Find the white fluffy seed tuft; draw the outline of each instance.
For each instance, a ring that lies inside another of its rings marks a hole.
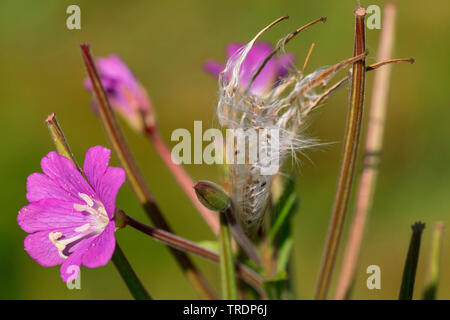
[[[318,145],[316,140],[308,138],[303,134],[307,118],[329,81],[342,67],[325,74],[325,71],[333,68],[323,67],[306,76],[295,67],[291,67],[289,73],[282,79],[277,80],[269,90],[261,95],[252,94],[248,89],[251,84],[244,87],[240,80],[244,72],[255,74],[258,70],[243,70],[243,63],[260,34],[259,34],[239,50],[229,59],[225,68],[219,76],[219,99],[217,109],[217,115],[221,126],[227,128],[248,130],[277,129],[279,134],[275,152],[281,166],[288,156],[297,161],[296,155],[311,147]],[[275,174],[267,175],[261,172],[263,165],[258,158],[257,163],[229,164],[230,193],[235,211],[243,228],[249,237],[254,237],[260,227],[269,204],[270,190]],[[279,48],[278,54],[283,53],[287,35],[278,42]],[[235,150],[235,153],[248,151],[256,147],[246,144],[246,150]],[[270,143],[266,148],[271,148]]]

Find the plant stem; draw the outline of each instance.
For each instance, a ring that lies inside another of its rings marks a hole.
[[[350,91],[350,97],[349,110],[347,119],[342,158],[336,194],[324,252],[322,259],[315,295],[315,299],[326,299],[329,286],[339,245],[344,220],[352,185],[359,141],[363,111],[363,107],[365,80],[365,59],[353,63],[352,74],[352,83]],[[359,7],[354,10],[355,16],[355,35],[354,56],[362,55],[365,51],[365,21],[366,9],[363,7]]]
[[[48,128],[53,141],[57,152],[62,155],[70,159],[80,173],[83,173],[74,156],[67,142],[63,132],[56,118],[56,114],[52,113],[46,118],[45,122]]]
[[[367,217],[372,207],[377,180],[379,164],[383,146],[383,141],[391,69],[390,65],[376,72],[374,80],[367,133],[363,163],[363,169],[356,198],[356,206],[346,246],[336,293],[335,298],[339,300],[347,298],[350,294],[354,280]],[[383,20],[383,25],[377,57],[378,62],[390,59],[392,50],[394,31],[396,9],[394,3],[388,3],[384,9]]]
[[[232,206],[229,206],[224,212],[220,213],[225,215],[227,219],[228,224],[235,239],[245,253],[256,265],[261,266],[261,259],[257,253],[254,245],[247,236],[243,230],[241,226],[237,221],[236,217],[233,211]]]
[[[212,250],[207,249],[193,242],[175,235],[171,233],[142,223],[124,214],[126,221],[128,225],[171,247],[180,250],[194,254],[218,264],[220,260],[219,254]],[[263,287],[263,282],[260,276],[255,271],[244,265],[239,263],[235,263],[235,267],[238,275],[256,290],[261,295],[265,298],[265,293]]]
[[[90,48],[88,44],[80,45],[83,58],[88,74],[93,86],[93,90],[98,104],[100,116],[106,135],[121,165],[126,171],[128,180],[138,199],[149,217],[157,227],[168,231],[172,231],[169,225],[165,219],[155,201],[136,163],[126,142],[117,120],[111,107],[95,66],[94,60],[90,52]],[[213,300],[216,296],[214,292],[196,267],[186,254],[172,249],[171,251],[180,265],[182,269],[191,283],[198,291],[203,296]]]
[[[132,268],[124,254],[117,241],[114,253],[112,257],[112,261],[119,272],[131,293],[136,300],[151,300],[152,298],[143,285]]]
[[[116,247],[112,259],[115,266],[121,275],[127,286],[135,299],[152,299],[144,287],[126,258],[119,245],[116,239]],[[45,122],[49,130],[58,153],[70,159],[74,164],[80,173],[84,175],[83,170],[79,167],[60,126],[56,118],[55,112],[48,116]]]
[[[220,213],[220,233],[219,231],[220,258],[219,260],[221,277],[222,293],[224,300],[237,300],[237,294],[236,281],[234,271],[233,252],[232,254],[230,231],[229,225],[226,216],[222,213]]]
[[[415,280],[420,248],[422,234],[425,227],[425,224],[418,222],[411,227],[413,232],[411,238],[407,256],[405,264],[403,273],[401,286],[399,294],[399,300],[412,300],[413,296]]]
[[[445,225],[442,221],[435,224],[433,236],[431,252],[429,260],[427,279],[424,287],[423,298],[425,300],[435,300],[436,298],[439,281],[440,271],[440,262],[442,247],[444,232]]]
[[[215,235],[218,235],[219,229],[219,223],[217,215],[212,211],[203,206],[198,200],[194,190],[192,187],[194,183],[188,174],[181,165],[178,165],[173,162],[171,158],[171,152],[161,137],[158,129],[154,126],[146,128],[146,135],[153,144],[159,155],[182,189],[196,208]]]

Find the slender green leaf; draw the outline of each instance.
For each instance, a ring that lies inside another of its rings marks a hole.
[[[289,237],[282,243],[278,250],[278,258],[277,271],[280,272],[287,270],[290,259],[293,246],[293,241],[292,237]]]
[[[285,203],[281,210],[281,211],[277,216],[275,221],[269,233],[269,241],[273,241],[276,235],[281,228],[284,223],[285,223],[295,207],[296,203],[296,196],[295,194],[291,194]]]
[[[424,300],[435,300],[436,298],[438,285],[439,281],[440,267],[440,260],[442,248],[444,229],[445,226],[443,222],[438,222],[435,226],[433,235],[432,246],[430,257],[428,274],[426,283],[424,288],[423,297]]]
[[[298,198],[295,192],[295,181],[291,178],[286,181],[282,194],[275,207],[273,217],[273,222],[269,234],[269,239],[274,247],[274,251],[277,256],[278,261],[277,272],[286,271],[291,254],[293,242],[291,235],[291,220],[298,207]]]
[[[277,265],[276,268],[279,279],[272,279],[267,282],[265,286],[269,296],[274,299],[290,299],[295,296],[291,290],[291,279],[282,275],[286,275],[290,265],[292,254],[293,242],[291,230],[291,220],[298,207],[298,198],[295,192],[295,180],[292,178],[288,178],[284,185],[283,192],[274,207],[272,223],[269,231],[268,236]]]
[[[422,233],[425,227],[425,224],[418,222],[412,225],[412,234],[405,264],[403,273],[402,282],[399,295],[399,300],[412,300],[414,289],[415,280],[420,248]]]
[[[283,192],[275,206],[274,209],[271,227],[269,233],[269,238],[273,243],[277,237],[278,243],[283,242],[285,238],[290,237],[290,219],[292,215],[296,210],[298,206],[298,200],[295,191],[295,180],[291,178],[286,181]]]
[[[220,215],[220,231],[219,235],[220,241],[220,263],[221,279],[223,299],[228,300],[237,300],[237,294],[236,281],[235,277],[233,256],[231,244],[231,240],[230,231],[227,219],[225,215],[222,212]]]

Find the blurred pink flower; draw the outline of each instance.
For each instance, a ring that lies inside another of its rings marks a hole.
[[[124,62],[118,56],[114,54],[107,57],[95,59],[100,78],[112,107],[128,121],[132,127],[141,132],[146,125],[150,126],[154,125],[153,112],[150,100],[146,91],[143,87],[136,79],[133,74]],[[84,81],[85,88],[92,92],[92,83],[88,77]],[[93,103],[94,110],[98,109],[94,98]]]
[[[253,83],[250,89],[251,94],[261,95],[271,88],[277,80],[287,74],[289,66],[294,63],[295,57],[289,53],[279,56],[273,56],[269,61]],[[248,54],[242,66],[240,83],[243,88],[247,87],[251,79],[266,58],[274,50],[271,44],[265,42],[261,42],[254,45]],[[225,66],[213,60],[209,60],[204,65],[205,71],[216,76],[224,70]],[[232,43],[227,46],[227,61],[232,57],[245,45],[241,43]]]

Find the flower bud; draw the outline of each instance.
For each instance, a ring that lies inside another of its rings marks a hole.
[[[100,78],[112,108],[119,114],[137,131],[142,132],[154,127],[155,123],[155,117],[149,96],[144,88],[135,77],[131,71],[123,61],[116,55],[109,55],[111,56],[96,59],[96,62]],[[84,79],[84,87],[92,92],[92,84],[89,78]],[[97,111],[97,106],[95,100],[93,100],[93,110]]]
[[[197,196],[200,202],[206,207],[211,210],[220,212],[225,210],[229,205],[230,199],[226,192],[218,185],[212,182],[208,181],[199,181],[194,187]]]

